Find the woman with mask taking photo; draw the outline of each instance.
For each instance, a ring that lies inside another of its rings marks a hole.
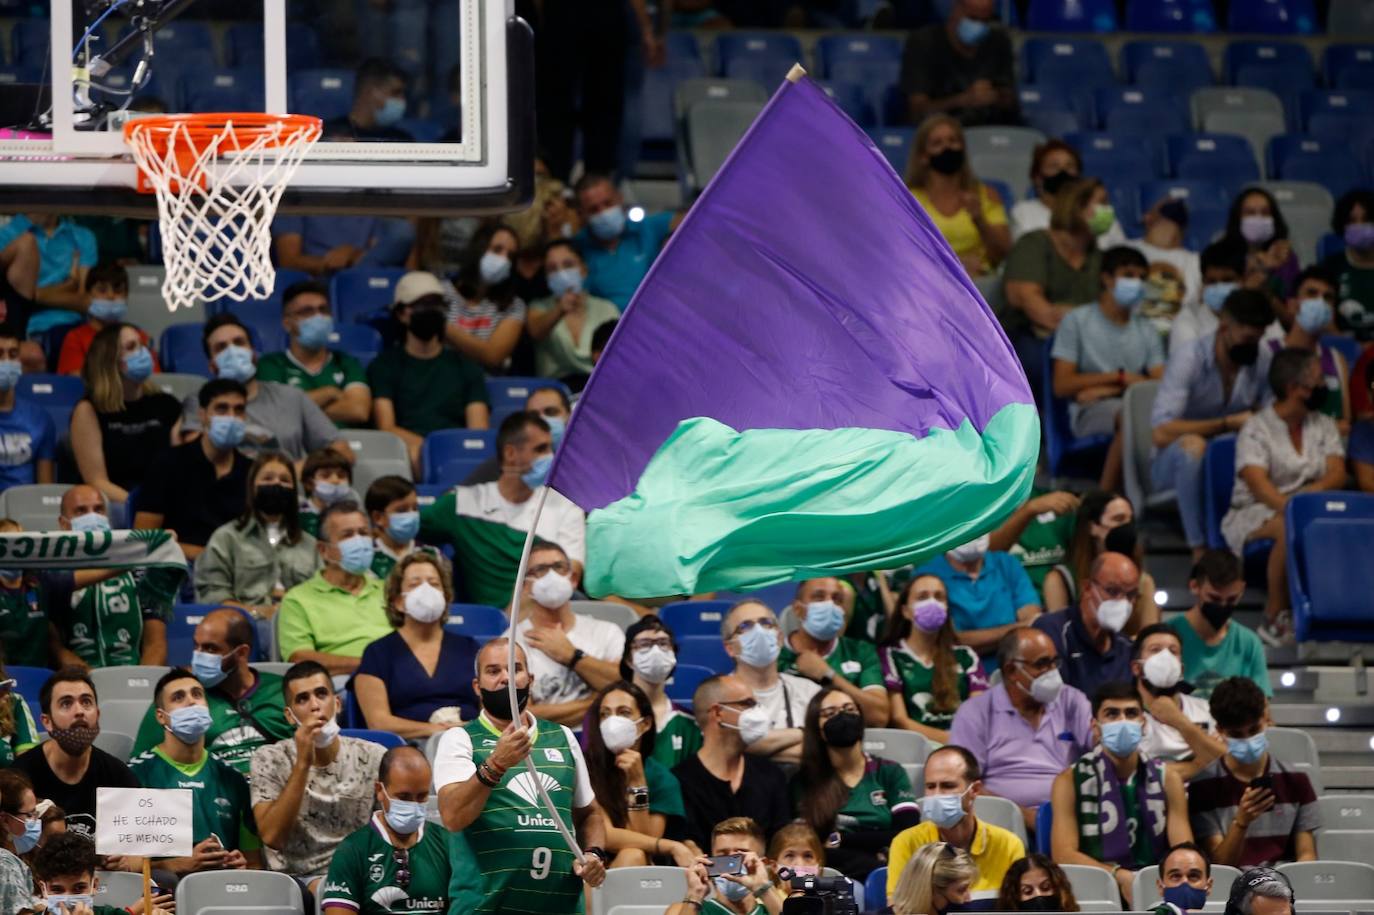
[[[862,750],[863,718],[855,701],[842,691],[832,687],[822,689],[808,704],[804,722],[801,768],[791,783],[800,816],[826,843],[828,864],[853,879],[861,881],[874,869],[885,864],[887,849],[895,835],[919,822],[919,806],[905,770],[897,763],[869,756]]]
[[[677,643],[671,630],[656,616],[650,615],[642,618],[626,629],[625,636],[625,650],[620,663],[620,676],[644,693],[650,704],[657,734],[650,756],[670,770],[700,750],[703,741],[700,728],[692,715],[676,707],[665,693],[664,684],[672,677],[677,665]]]

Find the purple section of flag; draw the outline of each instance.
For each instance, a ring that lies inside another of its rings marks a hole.
[[[1011,402],[1032,403],[1027,383],[1006,336],[942,236],[869,138],[809,79],[783,84],[679,227],[638,290],[580,400],[551,474],[552,486],[588,511],[630,495],[650,458],[684,418],[708,416],[739,430],[759,428],[813,429],[860,428],[898,430],[922,437],[931,427],[955,428],[968,418],[980,432],[999,409]]]

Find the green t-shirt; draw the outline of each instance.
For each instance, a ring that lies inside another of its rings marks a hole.
[[[0,769],[11,766],[16,756],[37,743],[37,729],[27,704],[19,694],[11,693],[8,697],[10,716],[13,723],[13,732],[0,739]]]
[[[674,708],[666,723],[657,733],[652,758],[670,770],[696,753],[703,744],[702,734],[694,718],[686,713]]]
[[[676,777],[660,762],[652,756],[643,761],[646,785],[649,791],[650,813],[671,818],[685,818],[685,808],[680,785]]]
[[[234,769],[246,779],[250,777],[250,763],[253,752],[261,746],[294,737],[295,729],[285,718],[281,676],[258,671],[257,685],[236,703],[219,688],[206,689],[207,704],[211,715],[211,725],[205,736],[206,746],[212,756]],[[150,706],[139,728],[132,754],[137,756],[150,750],[163,741],[166,731],[157,721],[154,708]]]
[[[463,590],[469,601],[496,607],[505,607],[511,599],[512,583],[518,570],[520,558],[527,533],[500,522],[457,512],[457,491],[451,490],[420,510],[421,522],[420,539],[431,544],[451,544],[454,549],[454,562]]]
[[[877,651],[873,644],[844,636],[837,638],[835,644],[825,658],[831,669],[859,688],[883,688],[883,677]],[[785,641],[777,661],[779,672],[802,676],[796,665],[798,654]]]
[[[333,904],[366,915],[387,915],[398,912],[447,912],[449,908],[450,860],[450,834],[441,826],[432,822],[422,824],[418,841],[408,849],[398,850],[377,820],[382,814],[376,813],[370,823],[347,836],[334,852],[320,897],[322,910]],[[404,887],[397,879],[402,862],[411,875]]]
[[[1255,682],[1267,696],[1272,697],[1273,691],[1269,679],[1263,644],[1254,632],[1233,620],[1229,622],[1225,638],[1215,646],[1207,646],[1183,614],[1166,621],[1178,633],[1182,646],[1182,660],[1186,679],[1196,687],[1193,695],[1203,699],[1209,698],[1214,687],[1223,680],[1233,676],[1240,676]]]
[[[1363,305],[1367,311],[1374,310],[1374,269],[1353,267],[1344,250],[1328,257],[1322,265],[1336,275],[1338,284],[1337,301],[1342,303],[1348,300],[1354,300]]]
[[[172,596],[167,589],[168,580],[163,569],[149,569],[144,571],[125,573],[74,592],[70,609],[56,608],[55,616],[67,646],[91,667],[138,665],[141,659],[144,620],[170,620]]]
[[[381,353],[368,368],[367,375],[375,398],[389,400],[394,408],[396,425],[422,436],[437,430],[466,427],[466,407],[473,403],[488,404],[484,373],[476,363],[446,349],[436,358],[422,359],[410,355],[399,346]]]
[[[159,746],[130,760],[129,769],[143,787],[153,789],[191,789],[193,805],[193,843],[199,843],[213,834],[226,850],[250,851],[261,847],[256,828],[247,782],[242,775],[207,752],[194,764],[184,765],[169,758]]]
[[[702,911],[703,915],[738,915],[735,911],[713,898],[709,898],[703,902]],[[761,903],[757,901],[755,907],[747,915],[767,915],[768,909]]]
[[[498,788],[492,790],[479,816],[458,835],[462,840],[453,843],[453,911],[537,915],[583,911],[582,881],[573,873],[573,857],[546,813],[526,765],[510,766]],[[565,823],[571,823],[575,787],[580,777],[576,767],[581,752],[571,747],[567,731],[561,726],[540,719],[531,751],[542,782]],[[495,748],[499,735],[481,716],[462,726],[472,745],[472,763],[479,766]]]
[[[13,589],[0,587],[0,643],[3,647],[5,662],[12,666],[49,667],[48,604],[44,588],[40,587],[38,576],[26,574],[20,587]]]
[[[307,392],[326,387],[337,387],[341,389],[352,384],[367,384],[366,373],[361,363],[353,356],[336,351],[329,351],[329,358],[318,373],[309,373],[288,350],[262,355],[257,365],[257,380],[283,383]]]
[[[887,760],[868,757],[866,763],[865,772],[859,782],[850,789],[849,797],[836,816],[835,831],[842,833],[891,829],[893,813],[918,810],[918,801],[905,770],[898,764]],[[794,807],[799,805],[803,789],[800,775],[792,777],[791,788]]]
[[[307,507],[303,504],[299,512],[299,522],[302,530],[314,537],[319,538],[319,513],[315,510],[313,506]]]
[[[878,588],[875,575],[884,573],[871,573],[863,577],[862,584],[854,585],[852,581],[846,580],[855,590],[855,606],[845,633],[846,637],[875,644],[881,639],[886,623],[886,614],[881,593]]]
[[[1077,305],[1096,301],[1100,289],[1100,271],[1101,253],[1095,245],[1091,246],[1081,269],[1075,269],[1059,255],[1055,249],[1048,229],[1029,232],[1022,236],[1011,248],[1004,267],[1003,282],[1023,281],[1038,283],[1049,303]],[[1021,327],[1029,326],[1029,322],[1022,311],[1008,309],[1008,323]]]
[[[933,708],[934,698],[932,691],[934,668],[918,658],[903,643],[881,651],[885,684],[888,690],[902,694],[908,716],[915,722],[934,728],[950,729],[956,710],[942,711]],[[986,686],[978,654],[964,645],[955,645],[953,652],[958,669],[958,696],[961,701],[969,697],[971,679]]]
[[[1019,560],[1038,592],[1042,590],[1045,577],[1052,568],[1065,562],[1069,545],[1075,529],[1075,517],[1072,513],[1061,515],[1046,513],[1031,520],[1017,543],[1012,545],[1008,552]],[[1042,495],[1049,490],[1032,489],[1031,498]]]
[[[371,570],[376,577],[384,582],[398,563],[400,558],[404,558],[407,553],[398,558],[393,556],[388,552],[379,539],[374,539],[375,550]],[[429,553],[438,559],[440,554],[436,551],[426,547],[412,545],[412,551],[417,551]]]

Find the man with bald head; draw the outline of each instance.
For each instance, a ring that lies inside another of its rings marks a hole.
[[[449,885],[451,873],[448,831],[426,822],[426,808],[432,777],[431,767],[422,752],[410,745],[390,748],[382,757],[373,791],[377,807],[369,823],[345,838],[335,851],[321,893],[321,907],[325,915],[344,915],[393,911],[392,902],[382,902],[388,896],[404,901],[407,911],[447,912],[450,901]]]
[[[1133,612],[1139,596],[1140,573],[1133,560],[1122,553],[1104,552],[1092,562],[1087,579],[1080,583],[1078,604],[1040,616],[1032,625],[1050,637],[1063,661],[1062,674],[1065,683],[1091,695],[1104,683],[1133,679],[1130,671],[1133,643],[1121,633]]]
[[[837,577],[807,579],[799,583],[791,610],[801,625],[785,638],[777,664],[780,672],[807,678],[823,687],[831,686],[844,692],[858,704],[868,727],[886,727],[889,715],[887,691],[876,649],[873,644],[843,636],[849,621],[846,605],[852,607],[852,601],[847,601],[846,587]]]
[[[1010,798],[1022,808],[1028,827],[1033,828],[1038,805],[1049,798],[1054,778],[1073,761],[1093,746],[1091,705],[1080,690],[1064,684],[1059,670],[1063,662],[1050,636],[1037,629],[1021,626],[1004,635],[998,644],[997,658],[1003,682],[964,701],[955,714],[949,743],[969,749],[983,772],[984,793]]]
[[[165,665],[167,656],[166,627],[181,575],[173,570],[152,569],[121,572],[117,570],[82,570],[72,573],[70,598],[64,592],[58,600],[50,600],[50,609],[64,645],[59,653],[62,663],[99,667],[130,665]],[[100,534],[111,530],[105,497],[94,487],[82,484],[67,489],[60,502],[59,526],[62,530]]]
[[[207,614],[195,629],[193,636],[192,672],[204,687],[212,722],[204,737],[209,754],[249,778],[251,754],[258,748],[293,736],[296,727],[287,722],[281,700],[281,679],[278,675],[257,670],[249,665],[253,641],[253,628],[244,611],[221,607]],[[139,729],[133,752],[137,755],[157,745],[163,740],[163,728],[156,719],[156,710],[150,707]]]
[[[803,677],[778,671],[783,639],[777,617],[770,608],[754,599],[738,602],[726,615],[721,624],[721,634],[727,654],[735,661],[734,676],[747,687],[769,720],[770,730],[766,736],[750,744],[750,754],[769,756],[780,762],[799,763],[805,713],[810,700],[822,689],[817,683]]]

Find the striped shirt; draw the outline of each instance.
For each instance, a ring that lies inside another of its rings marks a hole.
[[[524,323],[526,316],[526,304],[517,297],[504,309],[492,301],[485,299],[475,305],[467,301],[451,287],[445,290],[444,298],[448,321],[480,340],[484,341],[490,338],[500,323],[507,319],[514,319]]]
[[[1293,861],[1296,857],[1294,836],[1299,832],[1313,832],[1321,825],[1316,795],[1306,774],[1292,770],[1270,755],[1264,775],[1271,777],[1275,804],[1253,821],[1246,832],[1240,860],[1235,863],[1242,868]],[[1206,767],[1189,785],[1189,809],[1193,831],[1199,842],[1211,836],[1224,836],[1236,815],[1241,798],[1249,783],[1238,779],[1225,764],[1227,756],[1223,756]]]

